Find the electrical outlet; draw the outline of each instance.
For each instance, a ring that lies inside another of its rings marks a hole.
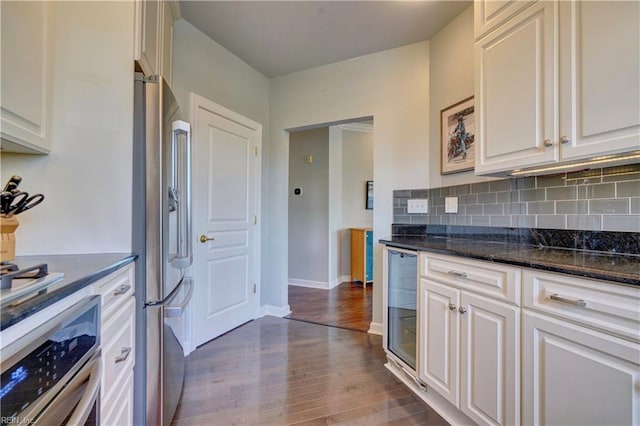
[[[428,199],[409,199],[407,202],[407,213],[428,213]]]
[[[445,213],[458,213],[458,197],[445,197]]]

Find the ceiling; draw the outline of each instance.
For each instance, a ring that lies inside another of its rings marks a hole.
[[[463,10],[472,4],[472,0],[414,1],[306,1],[196,1],[180,0],[182,17],[227,49],[267,77],[273,77],[299,71],[429,39]]]

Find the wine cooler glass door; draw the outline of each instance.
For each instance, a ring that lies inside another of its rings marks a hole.
[[[390,351],[412,368],[416,370],[416,334],[417,280],[417,255],[409,253],[389,250],[388,262],[388,328],[387,333],[388,339],[387,346]]]

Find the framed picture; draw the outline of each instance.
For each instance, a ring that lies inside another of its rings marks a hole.
[[[441,110],[441,173],[442,175],[470,170],[473,170],[475,159],[475,128],[474,99],[473,96]]]
[[[373,209],[373,181],[366,181],[365,202],[365,208],[368,209]]]

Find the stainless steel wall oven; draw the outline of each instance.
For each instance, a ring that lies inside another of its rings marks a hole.
[[[0,350],[0,425],[22,424],[58,425],[75,424],[99,425],[99,394],[101,379],[100,336],[100,296],[93,296],[84,299]]]

